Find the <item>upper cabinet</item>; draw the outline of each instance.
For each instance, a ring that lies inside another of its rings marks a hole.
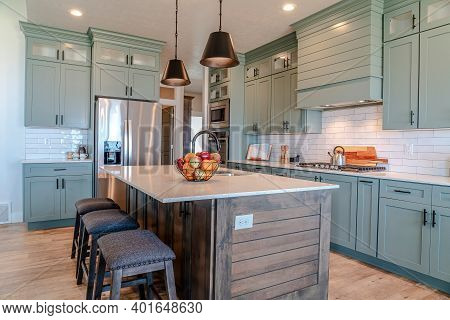
[[[272,59],[272,73],[274,74],[288,70],[297,68],[297,64],[298,60],[297,55],[297,49],[295,48],[288,51],[279,53],[273,56]]]
[[[245,66],[245,81],[249,81],[259,79],[271,75],[272,63],[272,62],[271,58],[265,58]]]
[[[93,74],[95,86],[93,95],[117,98],[124,98],[147,101],[159,101],[159,85],[160,53],[164,44],[163,42],[140,37],[123,34],[92,28],[89,28],[88,33],[93,43],[94,70]]]
[[[442,26],[450,23],[450,2],[447,0],[422,0],[420,4],[421,10],[420,8],[423,18],[421,21],[421,31],[425,31],[434,28]]]
[[[34,25],[21,21],[20,25],[26,37],[27,48],[26,61],[25,116],[25,125],[37,127],[57,127],[80,128],[85,129],[89,128],[91,73],[91,51],[89,38],[84,34],[58,29]]]
[[[420,16],[420,4],[417,2],[390,12],[384,15],[384,41],[390,41],[399,38],[408,36],[419,32]]]
[[[427,129],[450,128],[450,118],[447,102],[450,98],[450,78],[446,76],[450,71],[450,62],[447,57],[450,53],[450,1],[425,0],[415,2],[407,1],[407,6],[402,6],[403,2],[391,0],[386,0],[385,14],[384,55],[384,114],[383,129]]]

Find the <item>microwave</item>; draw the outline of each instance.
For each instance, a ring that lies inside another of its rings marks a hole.
[[[218,129],[229,128],[230,124],[230,106],[229,99],[225,99],[227,100],[223,100],[213,103],[209,104],[208,118],[209,120],[209,129]]]

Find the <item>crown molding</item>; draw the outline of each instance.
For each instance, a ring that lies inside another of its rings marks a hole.
[[[22,21],[19,21],[20,27],[25,36],[38,38],[56,41],[61,41],[74,42],[84,44],[92,44],[87,34],[78,32],[70,31],[58,28],[51,27],[38,25]]]
[[[97,42],[97,41],[110,43],[115,44],[121,44],[126,46],[140,49],[151,50],[157,52],[161,52],[163,47],[166,43],[162,41],[150,39],[138,36],[131,35],[115,32],[105,30],[97,28],[90,27],[87,33],[92,42]]]
[[[287,35],[266,44],[262,46],[245,53],[245,63],[251,63],[256,61],[262,59],[269,57],[282,51],[291,49],[296,48],[298,44],[295,31]]]

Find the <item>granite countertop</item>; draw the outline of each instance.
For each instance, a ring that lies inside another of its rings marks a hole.
[[[99,169],[109,174],[155,199],[163,203],[218,199],[262,195],[312,191],[323,190],[338,189],[337,185],[328,184],[262,174],[243,172],[238,170],[222,169],[220,171],[228,171],[238,175],[232,176],[215,175],[211,180],[204,182],[189,182],[171,165],[166,166],[104,166]]]
[[[28,159],[21,162],[24,164],[44,164],[61,163],[65,163],[63,164],[70,163],[90,163],[94,161],[91,159],[78,160],[58,159]]]
[[[382,172],[367,172],[363,173],[343,171],[339,171],[298,167],[292,164],[282,164],[278,162],[264,161],[235,160],[234,160],[228,162],[244,164],[263,166],[277,168],[293,169],[294,170],[316,172],[361,177],[380,179],[419,183],[437,185],[446,186],[450,186],[450,177],[446,176],[439,176],[415,174],[384,171]]]

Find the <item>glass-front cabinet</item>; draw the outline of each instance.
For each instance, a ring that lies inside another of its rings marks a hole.
[[[400,38],[408,36],[419,32],[420,22],[420,7],[419,3],[415,3],[401,8],[385,14],[384,19],[384,41],[389,41]]]
[[[421,22],[421,31],[424,31],[450,23],[450,1],[446,0],[422,0],[420,6],[421,4],[421,13],[424,18]]]

